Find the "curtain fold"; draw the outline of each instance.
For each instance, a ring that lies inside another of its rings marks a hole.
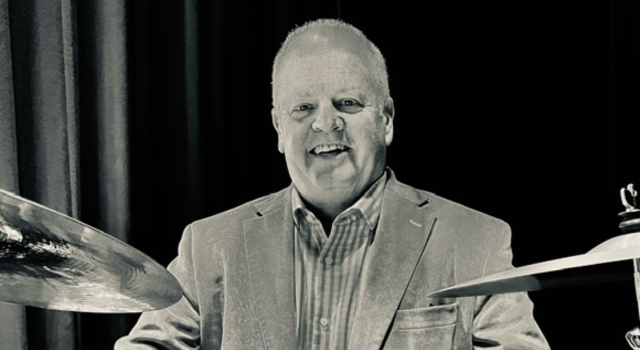
[[[95,183],[98,193],[90,193],[83,198],[90,201],[97,196],[98,202],[91,205],[95,209],[86,217],[101,229],[122,240],[128,240],[129,228],[128,172],[127,67],[126,44],[126,9],[124,0],[102,0],[80,5],[85,18],[80,21],[86,32],[81,33],[83,60],[80,66],[83,73],[87,75],[80,81],[82,104],[82,121],[87,121],[87,125],[82,127],[83,136],[82,145],[96,145],[94,150],[89,149],[83,158],[82,169],[96,169]]]
[[[78,217],[79,212],[77,170],[79,165],[77,156],[77,113],[75,109],[73,64],[75,52],[73,27],[64,23],[71,23],[73,12],[69,2],[40,0],[26,2],[10,1],[11,53],[15,104],[13,116],[10,112],[3,114],[3,119],[15,118],[17,133],[17,169],[10,170],[18,176],[19,194],[65,214]],[[32,308],[27,308],[27,326],[29,330],[27,338],[30,349],[76,349],[76,317],[73,313]]]
[[[10,33],[8,0],[0,0],[0,188],[14,192],[18,191],[16,123],[14,117],[14,99]],[[25,306],[10,303],[0,302],[0,350],[27,350]]]
[[[127,18],[124,0],[101,0],[86,2],[77,2],[78,10],[82,15],[77,17],[79,62],[77,66],[81,74],[78,84],[79,90],[81,118],[80,133],[80,160],[82,176],[82,211],[81,220],[123,241],[128,242],[130,233],[129,171],[127,55]],[[132,325],[131,319],[126,315],[93,314],[79,313],[79,349],[111,349],[117,338],[128,332]]]
[[[188,191],[188,211],[195,216],[201,216],[202,200],[202,175],[199,170],[202,166],[200,157],[202,144],[201,139],[200,104],[201,93],[200,82],[200,32],[199,1],[195,0],[186,0],[184,3],[184,43],[185,70],[184,79],[185,117],[187,121],[187,173],[189,174],[188,181],[189,186]]]
[[[63,64],[64,78],[64,95],[66,122],[66,130],[70,131],[67,138],[67,146],[69,170],[68,175],[70,184],[78,184],[80,175],[79,170],[80,163],[79,156],[79,136],[77,130],[79,130],[78,89],[77,41],[76,8],[74,0],[61,0],[61,19],[62,41]],[[76,185],[69,186],[72,212],[74,216],[80,216],[80,186]]]

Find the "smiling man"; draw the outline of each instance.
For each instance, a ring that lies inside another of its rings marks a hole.
[[[319,20],[305,24],[290,33],[276,56],[273,73],[273,123],[278,135],[278,150],[284,154],[292,183],[290,187],[215,216],[195,222],[185,229],[177,257],[168,268],[182,282],[184,299],[167,309],[144,313],[130,335],[119,340],[115,349],[289,349],[293,350],[446,349],[549,349],[533,317],[533,305],[525,293],[454,299],[434,299],[427,296],[430,292],[464,281],[511,268],[510,229],[506,223],[437,196],[400,183],[386,166],[386,149],[393,141],[394,107],[390,96],[385,63],[380,51],[357,29],[338,20]]]
[[[330,233],[331,223],[336,216],[354,203],[373,182],[382,176],[385,168],[386,148],[392,141],[394,108],[384,74],[384,62],[377,49],[356,32],[343,30],[342,26],[310,26],[291,35],[278,54],[274,67],[273,82],[273,121],[278,134],[278,150],[285,155],[289,173],[298,192],[323,223],[326,233]]]

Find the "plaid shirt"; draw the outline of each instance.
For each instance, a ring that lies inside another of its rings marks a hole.
[[[365,258],[370,247],[380,214],[383,192],[387,177],[386,172],[356,203],[336,217],[332,225],[330,236],[326,234],[320,222],[313,213],[306,209],[294,186],[292,192],[292,204],[295,229],[295,267],[298,350],[347,350],[353,322],[359,305],[361,280],[366,267]]]

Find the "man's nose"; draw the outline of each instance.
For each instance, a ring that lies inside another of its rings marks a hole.
[[[344,127],[344,120],[338,115],[337,111],[332,104],[330,105],[319,106],[317,113],[317,115],[312,124],[312,129],[315,131],[329,132],[342,130]]]

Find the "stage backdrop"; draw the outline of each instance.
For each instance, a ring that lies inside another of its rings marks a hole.
[[[640,186],[636,154],[637,130],[624,123],[638,115],[638,36],[638,3],[615,0],[601,6],[508,2],[429,2],[391,1],[379,6],[363,0],[319,1],[270,0],[257,3],[250,1],[0,0],[0,186],[86,222],[132,245],[166,266],[175,255],[182,228],[193,220],[226,210],[252,199],[279,190],[290,183],[271,121],[270,77],[272,60],[288,31],[308,20],[324,17],[341,18],[359,27],[379,46],[387,60],[392,95],[396,104],[395,139],[389,151],[389,164],[401,180],[503,219],[511,225],[516,266],[583,253],[618,233],[619,189],[631,181]],[[596,348],[625,349],[624,332],[638,324],[638,312],[631,280],[603,285],[533,292],[535,315],[553,349]],[[78,350],[111,349],[116,339],[127,333],[139,315],[114,315],[59,312],[2,303],[0,307],[0,350]]]

